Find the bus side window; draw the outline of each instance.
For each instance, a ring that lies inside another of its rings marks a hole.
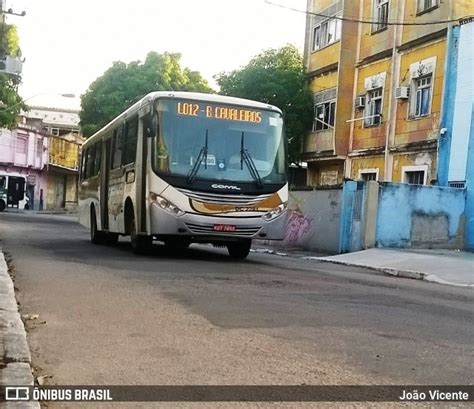
[[[94,146],[89,147],[88,151],[86,167],[86,178],[90,178],[93,176],[93,172],[95,153],[95,149],[96,145],[92,145]]]
[[[1,189],[5,188],[6,184],[6,177],[4,176],[0,176],[0,189]]]
[[[80,180],[83,180],[85,176],[84,174],[85,168],[85,151],[83,148],[81,154],[80,171]]]
[[[81,177],[82,180],[87,179],[87,168],[88,158],[90,151],[90,147],[87,147],[89,148],[83,150],[82,157]]]
[[[99,141],[95,146],[95,157],[93,171],[93,176],[97,176],[99,173],[101,165],[101,159],[102,147],[102,143]]]
[[[111,169],[115,169],[120,168],[122,161],[122,149],[123,133],[123,129],[121,125],[119,128],[118,128],[114,131],[113,142],[112,154]]]
[[[126,123],[125,128],[125,136],[123,146],[123,160],[122,164],[125,165],[131,164],[135,162],[137,145],[138,127],[138,116],[136,116]]]

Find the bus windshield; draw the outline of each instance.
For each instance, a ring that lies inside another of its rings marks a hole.
[[[199,101],[160,99],[157,105],[159,116],[159,134],[155,137],[153,161],[154,168],[157,173],[186,177],[188,181],[196,179],[265,183],[286,183],[286,156],[282,130],[283,122],[280,113],[258,109],[251,107],[235,106]]]

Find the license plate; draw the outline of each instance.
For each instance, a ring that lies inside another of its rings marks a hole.
[[[224,232],[233,232],[236,230],[236,226],[234,225],[217,224],[213,226],[213,230],[215,231]]]

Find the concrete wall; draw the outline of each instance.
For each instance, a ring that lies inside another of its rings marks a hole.
[[[342,189],[332,189],[328,190],[298,191],[291,191],[289,199],[289,214],[284,241],[265,243],[277,247],[284,249],[298,249],[328,253],[337,253],[339,249],[340,214],[341,210]]]
[[[379,200],[376,231],[376,245],[380,247],[397,247],[402,248],[407,247],[430,248],[463,248],[464,213],[465,207],[466,193],[465,189],[458,189],[443,187],[388,183],[381,183],[379,191]]]

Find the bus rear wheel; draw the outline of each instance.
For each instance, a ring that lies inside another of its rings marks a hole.
[[[5,210],[6,206],[5,202],[4,200],[0,200],[0,212],[3,212]]]
[[[236,242],[232,243],[228,243],[227,246],[228,252],[231,258],[238,259],[245,259],[248,255],[250,251],[251,245],[251,240],[246,240],[244,241]]]
[[[96,217],[95,210],[94,208],[91,209],[90,220],[90,235],[91,243],[96,244],[103,244],[105,240],[105,235],[102,231],[98,231],[97,226],[97,221]]]

